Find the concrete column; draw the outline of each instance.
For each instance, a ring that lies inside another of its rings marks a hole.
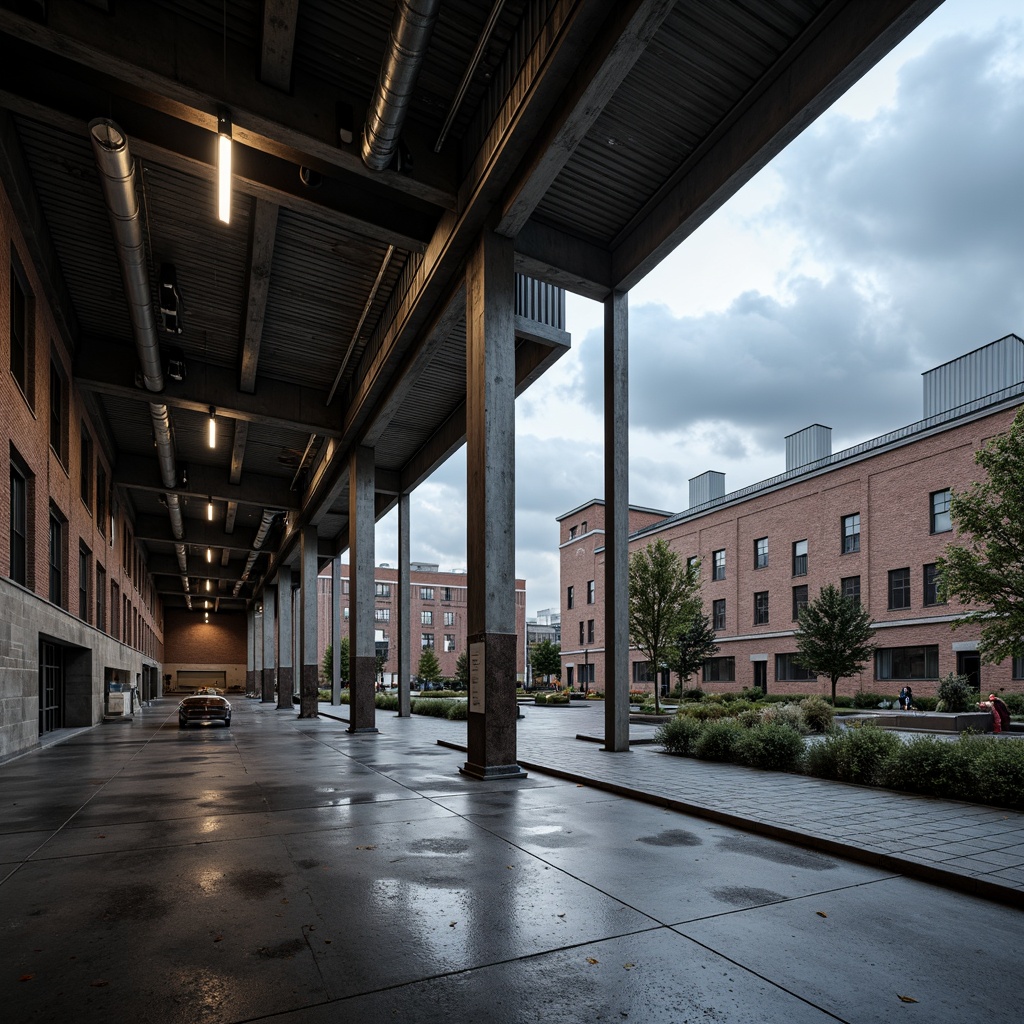
[[[517,761],[516,726],[517,715],[516,690],[517,641],[515,599],[515,446],[515,355],[513,241],[485,232],[471,256],[467,270],[467,561],[468,567],[467,634],[470,663],[469,710],[467,728],[467,759],[462,772],[480,779],[526,777]]]
[[[277,668],[278,710],[291,709],[293,705],[294,679],[293,640],[293,620],[292,571],[290,567],[285,566],[277,573],[277,645],[278,653]]]
[[[275,643],[277,627],[276,600],[276,588],[268,584],[264,588],[263,597],[264,621],[263,640],[263,662],[264,666],[262,688],[262,703],[273,703],[276,680],[276,662]]]
[[[411,600],[410,535],[410,494],[399,495],[398,510],[398,621],[395,631],[399,680],[399,717],[410,717],[411,712],[410,689],[412,646]]]
[[[300,544],[300,585],[301,637],[300,718],[318,718],[318,690],[319,674],[317,637],[318,633],[317,580],[318,568],[317,546],[318,535],[316,526],[307,526],[302,529]]]
[[[628,510],[628,292],[615,292],[605,301],[604,368],[605,548],[604,586],[605,616],[605,750],[618,752],[629,750]]]
[[[262,698],[263,676],[263,640],[264,618],[261,603],[257,600],[254,622],[254,694],[259,693]]]
[[[255,693],[255,607],[250,605],[246,612],[247,638],[246,693]]]
[[[374,602],[375,466],[373,449],[359,446],[351,456],[349,478],[349,533],[350,613],[349,630],[350,652],[349,684],[350,694],[350,719],[349,732],[376,732],[374,694],[376,668],[374,634]]]
[[[336,706],[340,704],[341,676],[342,605],[344,604],[341,581],[341,555],[336,555],[332,561],[331,586],[332,601],[331,634],[332,655],[331,704]]]
[[[300,564],[300,572],[293,572],[293,585],[291,593],[292,614],[293,672],[293,699],[295,694],[301,691],[302,645],[301,591],[299,585],[301,574],[301,562]]]

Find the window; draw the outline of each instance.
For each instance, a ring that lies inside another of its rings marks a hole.
[[[754,570],[768,567],[768,537],[763,537],[754,540]]]
[[[949,489],[938,491],[930,494],[930,529],[932,533],[948,532],[952,530],[950,507],[951,493]]]
[[[434,633],[421,633],[421,648],[427,648],[434,649]]]
[[[106,631],[107,627],[106,618],[106,573],[102,566],[97,564],[96,569],[96,625],[99,630]]]
[[[572,609],[574,606],[574,586],[567,586],[567,609]]]
[[[860,576],[853,576],[841,579],[841,593],[843,597],[852,601],[856,606],[860,607],[860,595],[861,591],[860,584]]]
[[[580,620],[579,625],[579,643],[581,644],[585,643],[585,624],[583,620]]]
[[[651,664],[648,660],[641,662],[634,662],[632,666],[632,677],[634,683],[651,683],[655,681],[653,672],[651,670]]]
[[[344,595],[350,595],[350,582],[348,578],[342,578],[341,581],[341,593]]]
[[[726,565],[726,551],[723,549],[712,552],[713,566],[712,579],[716,581],[725,579]]]
[[[807,539],[793,542],[793,561],[792,576],[803,576],[807,574],[807,564],[808,544]]]
[[[421,612],[421,625],[433,625],[433,611],[425,610]]]
[[[1012,678],[1015,680],[1019,680],[1024,679],[1024,656],[1018,656],[1013,658],[1012,665]]]
[[[345,606],[342,611],[343,617],[343,621],[348,622],[350,618],[350,610],[349,606]]]
[[[10,369],[13,377],[31,406],[33,402],[32,373],[34,310],[34,301],[20,271],[20,265],[12,249],[11,258],[10,283]]]
[[[382,598],[390,598],[391,594],[391,589],[390,584],[377,582],[375,585],[375,596]]]
[[[797,656],[794,652],[775,655],[775,677],[777,681],[815,681],[817,677],[814,673],[798,664],[796,660]]]
[[[595,631],[594,625],[596,620],[590,618],[587,622],[587,643],[594,643]]]
[[[799,617],[799,611],[808,604],[808,585],[800,585],[792,588],[792,620],[797,621]]]
[[[595,667],[593,663],[587,663],[577,666],[578,672],[578,677],[577,681],[580,687],[592,685],[595,680]]]
[[[911,606],[910,594],[910,572],[909,568],[888,571],[888,606],[890,610],[905,609]]]
[[[703,664],[703,682],[735,681],[735,657],[731,656],[709,658]]]
[[[49,528],[49,551],[48,555],[49,569],[48,598],[54,604],[64,607],[65,540],[65,524],[62,516],[51,505]]]
[[[569,540],[577,538],[578,529],[575,525],[569,528]]]
[[[581,534],[586,534],[588,530],[588,522],[584,520],[581,522],[580,531]]]
[[[92,508],[93,444],[84,422],[81,424],[80,447],[80,491],[82,500],[87,508]]]
[[[923,604],[927,606],[938,605],[947,603],[942,598],[939,591],[940,576],[936,564],[932,563],[923,565]]]
[[[726,629],[726,603],[725,599],[720,599],[712,601],[712,608],[713,628],[717,631]]]
[[[769,624],[769,592],[756,592],[754,595],[754,625]]]
[[[390,622],[390,608],[374,608],[374,622]]]
[[[89,550],[84,544],[80,544],[79,559],[79,570],[78,587],[79,597],[78,614],[81,619],[88,622],[90,617],[90,600],[89,587],[91,575],[91,554]]]
[[[24,586],[28,586],[28,554],[29,492],[28,475],[22,466],[16,463],[12,457],[10,468],[10,579]]]
[[[97,463],[96,478],[96,528],[100,538],[105,540],[107,535],[107,524],[106,475],[102,466]]]
[[[111,580],[110,629],[110,635],[115,639],[119,639],[119,632],[118,628],[119,616],[120,591],[117,583]]]
[[[424,601],[434,601],[434,587],[420,587],[420,599]]]
[[[843,554],[854,553],[860,551],[860,515],[858,513],[842,517],[842,546],[841,550]]]
[[[938,645],[923,646],[877,649],[875,653],[875,675],[877,680],[895,680],[938,679]]]
[[[67,449],[66,432],[67,428],[65,407],[66,399],[66,390],[63,376],[55,361],[51,358],[50,367],[50,430],[49,434],[50,446],[62,464],[66,466],[67,458]]]
[[[590,580],[587,584],[587,604],[595,604],[595,580]]]
[[[456,650],[454,634],[444,634],[444,652],[453,652]]]
[[[455,625],[455,612],[444,612],[443,616],[444,620],[444,626],[450,627]]]
[[[443,587],[441,590],[441,600],[444,602],[451,602],[453,598],[452,597],[452,588],[448,587]]]

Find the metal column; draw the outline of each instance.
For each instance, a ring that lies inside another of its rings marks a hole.
[[[410,717],[411,711],[410,688],[412,645],[411,601],[410,534],[410,495],[406,493],[399,496],[398,509],[398,599],[397,650],[399,705],[399,717]]]
[[[341,560],[340,555],[335,555],[331,567],[331,588],[332,604],[331,627],[332,664],[331,685],[331,705],[340,705],[341,677],[342,606],[343,602],[341,579]]]
[[[463,773],[482,779],[526,777],[517,760],[515,561],[515,419],[514,246],[510,239],[484,232],[469,260],[467,275],[467,544],[468,566],[467,630],[470,676],[467,752]]]
[[[278,709],[292,709],[293,703],[294,681],[292,571],[290,567],[285,566],[280,569],[277,575],[277,666]]]
[[[266,585],[263,592],[263,660],[262,703],[269,703],[274,701],[274,695],[276,679],[276,660],[275,645],[277,625],[276,603],[276,589],[272,586]]]
[[[605,302],[604,366],[605,550],[604,596],[605,600],[605,751],[628,751],[629,744],[628,513],[628,292],[614,292]]]
[[[350,623],[349,627],[350,653],[349,687],[350,691],[350,719],[349,732],[375,732],[375,693],[376,665],[374,627],[375,584],[374,575],[375,501],[375,467],[373,449],[359,446],[351,456],[349,478],[349,525]]]
[[[318,718],[318,692],[319,675],[318,652],[318,623],[317,584],[318,566],[317,547],[318,535],[316,526],[307,526],[302,529],[300,545],[300,579],[301,641],[302,660],[300,682],[300,718]]]

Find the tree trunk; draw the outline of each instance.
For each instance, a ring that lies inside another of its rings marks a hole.
[[[837,687],[838,677],[832,677],[831,681],[832,697],[832,702],[833,708],[835,707],[836,695],[836,691]]]

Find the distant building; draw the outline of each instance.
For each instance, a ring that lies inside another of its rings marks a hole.
[[[416,675],[420,654],[425,647],[434,648],[443,676],[454,677],[457,658],[467,647],[467,574],[461,571],[444,572],[435,563],[411,562],[411,588],[409,634],[411,675]],[[387,643],[387,659],[384,666],[385,681],[398,682],[398,571],[384,562],[375,568],[375,629],[377,640]],[[321,665],[326,647],[331,641],[331,578],[329,571],[318,578],[318,633]],[[526,601],[526,581],[518,578],[515,582],[515,596],[517,643],[517,677],[521,682],[525,673]],[[349,566],[343,563],[340,570],[342,598],[342,633],[348,635]]]
[[[894,693],[907,683],[919,694],[934,692],[939,678],[951,672],[964,673],[986,690],[1024,690],[1024,658],[989,666],[980,664],[977,627],[950,628],[965,609],[940,601],[935,563],[951,540],[950,495],[979,477],[973,455],[987,440],[1007,429],[1024,398],[1024,341],[1012,334],[923,374],[925,419],[833,455],[830,428],[816,423],[786,438],[786,472],[728,494],[722,473],[707,472],[690,480],[690,509],[674,515],[630,508],[630,553],[662,539],[685,561],[700,559],[703,603],[716,631],[719,651],[689,683],[720,691],[756,686],[771,692],[824,692],[828,685],[795,663],[798,609],[830,582],[867,609],[875,623],[877,651],[862,674],[840,682],[839,692],[868,691]],[[559,516],[563,683],[604,689],[604,502],[595,499]],[[637,650],[630,651],[630,688],[653,689],[656,671]]]

